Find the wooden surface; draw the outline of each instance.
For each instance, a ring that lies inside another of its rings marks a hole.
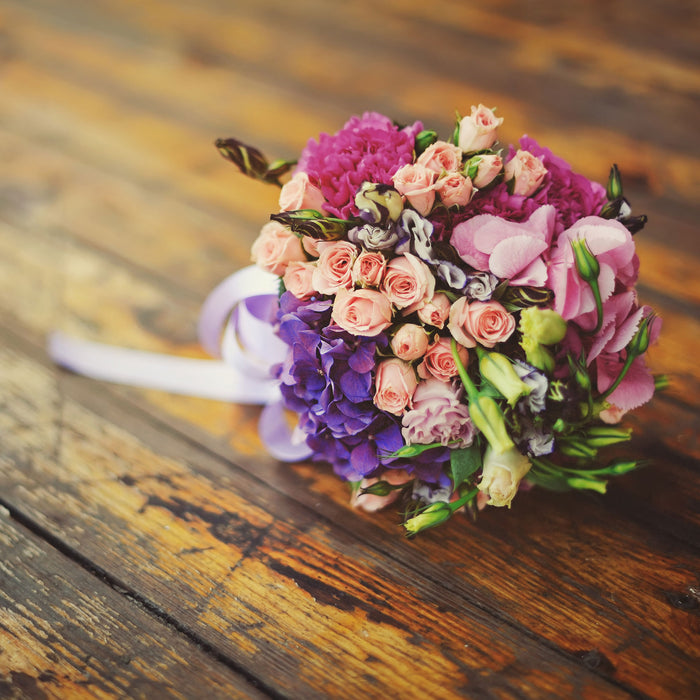
[[[697,3],[687,1],[462,2],[267,0],[168,2],[1,0],[0,10],[0,698],[241,697],[700,698],[700,486],[698,456],[700,208],[700,21]],[[511,511],[487,509],[475,523],[460,518],[410,541],[403,537],[396,512],[369,516],[349,508],[347,487],[321,466],[279,464],[264,454],[255,430],[259,409],[102,384],[54,369],[44,352],[46,332],[57,328],[118,345],[199,357],[195,328],[199,304],[218,281],[249,261],[249,246],[276,203],[277,192],[239,176],[212,148],[215,137],[235,136],[276,157],[294,158],[311,135],[338,129],[349,115],[373,108],[404,122],[417,117],[447,135],[455,112],[478,102],[499,106],[506,143],[527,132],[600,182],[617,161],[636,214],[646,212],[651,222],[637,238],[641,261],[640,296],[664,316],[663,342],[650,354],[654,370],[670,374],[671,388],[630,419],[637,432],[629,453],[653,459],[652,466],[614,482],[607,496],[532,492],[519,496]]]

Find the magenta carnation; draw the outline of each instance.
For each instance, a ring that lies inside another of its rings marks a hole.
[[[352,117],[336,135],[320,134],[318,141],[311,139],[302,153],[296,170],[306,172],[311,182],[320,188],[327,203],[323,207],[329,213],[342,218],[356,215],[358,210],[354,203],[355,194],[364,181],[391,185],[392,177],[402,166],[413,162],[415,136],[423,129],[420,121],[401,130],[387,118],[377,113],[369,112],[359,117]]]

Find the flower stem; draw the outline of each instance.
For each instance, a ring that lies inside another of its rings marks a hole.
[[[461,380],[467,392],[470,401],[477,400],[478,392],[473,382],[468,375],[466,369],[459,356],[457,342],[453,337],[451,340],[451,352],[453,357]]]
[[[599,397],[602,399],[604,399],[611,395],[620,384],[624,378],[632,364],[636,356],[630,353],[628,353],[624,364],[618,376],[611,386]]]

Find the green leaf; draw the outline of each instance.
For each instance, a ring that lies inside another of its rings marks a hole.
[[[474,443],[469,447],[461,449],[456,449],[452,451],[450,465],[452,478],[455,490],[482,466],[482,460],[481,451],[478,444]]]

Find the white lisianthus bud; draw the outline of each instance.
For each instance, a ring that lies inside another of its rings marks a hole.
[[[532,467],[528,458],[520,453],[514,447],[502,452],[496,452],[489,446],[485,451],[482,476],[478,489],[489,496],[488,505],[501,506],[509,506],[516,494],[521,481]]]

